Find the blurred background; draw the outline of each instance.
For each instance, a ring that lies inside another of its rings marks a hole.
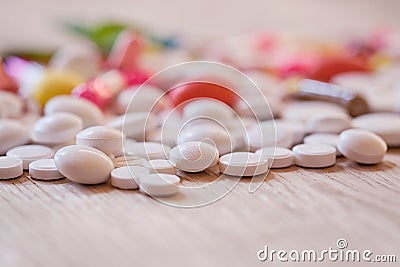
[[[48,49],[53,49],[77,37],[62,30],[61,23],[74,21],[86,24],[92,24],[101,21],[115,21],[142,25],[158,33],[176,33],[188,36],[202,37],[233,36],[255,31],[266,30],[276,31],[292,35],[304,36],[308,38],[321,37],[332,39],[347,35],[364,34],[378,27],[400,28],[399,12],[400,8],[400,0],[334,0],[330,1],[314,0],[261,0],[239,1],[224,0],[214,1],[198,1],[176,0],[163,1],[153,0],[115,0],[111,1],[95,0],[70,0],[66,1],[54,0],[1,0],[0,33],[0,50],[21,48]]]

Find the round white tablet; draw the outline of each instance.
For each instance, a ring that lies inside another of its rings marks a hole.
[[[22,160],[17,158],[4,156],[0,156],[0,180],[3,179],[10,179],[18,177],[22,175],[23,173],[23,164]]]
[[[351,129],[345,131],[341,133],[338,146],[339,151],[346,157],[359,163],[366,164],[374,164],[378,163],[382,161],[387,150],[387,146],[383,139],[377,135],[373,133],[366,130],[360,129]]]
[[[76,135],[76,145],[84,145],[96,148],[107,154],[113,154],[117,153],[122,149],[124,136],[122,132],[114,128],[109,127],[105,126],[92,126],[80,132]]]
[[[363,115],[354,118],[352,122],[354,127],[364,129],[375,133],[381,137],[385,141],[389,147],[392,146],[400,146],[400,114],[394,113],[371,113]]]
[[[53,150],[50,148],[46,146],[38,145],[26,145],[22,146],[16,147],[7,151],[6,155],[10,157],[20,158],[23,162],[23,167],[24,171],[29,169],[29,164],[34,161],[37,160],[42,159],[51,158],[53,154]]]
[[[338,134],[322,133],[317,133],[306,136],[304,139],[304,143],[307,144],[313,143],[316,144],[325,144],[330,145],[336,148],[336,152],[337,156],[340,156],[341,154],[339,150],[338,151],[337,146],[339,142],[339,136]]]
[[[106,154],[99,150],[91,147],[76,145],[70,145],[72,146],[67,146],[57,151],[54,157],[55,164],[60,173],[64,175],[68,179],[74,182],[85,184],[97,184],[105,182],[110,176],[111,172],[114,168],[114,165],[112,161]]]
[[[168,154],[171,149],[169,146],[164,145],[160,143],[152,142],[137,142],[137,143],[130,145],[129,148],[124,149],[125,154],[134,156],[141,157],[148,160],[157,159],[166,159],[168,156]]]
[[[295,164],[302,167],[313,168],[322,168],[331,166],[336,163],[336,150],[334,146],[323,144],[302,144],[294,146],[292,150],[294,154]]]
[[[138,166],[125,166],[127,167],[122,167],[114,169],[111,173],[111,183],[114,187],[122,189],[137,189],[139,188],[138,183],[141,177],[148,175],[150,172],[147,168]]]
[[[81,118],[75,114],[63,112],[52,113],[41,118],[36,122],[34,127],[32,131],[32,140],[37,143],[50,145],[64,143],[68,142],[75,139],[76,134],[83,129],[83,123]]]
[[[164,197],[173,195],[179,193],[179,187],[180,179],[177,175],[167,174],[156,173],[154,174],[150,174],[141,178],[139,182],[140,191],[151,196],[156,197]]]
[[[14,147],[26,144],[29,142],[30,138],[29,130],[25,127],[20,122],[6,119],[2,119],[0,122],[0,155],[5,155],[6,151]]]
[[[262,174],[268,171],[269,164],[268,159],[263,158],[259,155],[255,153],[247,152],[233,152],[220,157],[219,162],[220,171],[227,175],[238,176],[253,176]]]
[[[157,118],[153,115],[146,112],[132,112],[117,117],[108,123],[107,126],[117,129],[123,132],[126,137],[135,139],[140,141],[144,140],[146,134],[157,128],[157,122],[158,124]]]
[[[309,133],[331,133],[338,134],[346,129],[351,128],[351,120],[349,115],[345,114],[324,114],[318,115],[313,116],[307,121],[307,125],[306,127]]]
[[[265,147],[260,149],[255,152],[256,154],[261,155],[262,158],[265,158],[269,160],[271,166],[269,167],[274,168],[284,168],[292,166],[294,162],[293,156],[293,152],[290,150],[286,148],[278,147]]]
[[[177,171],[175,166],[168,160],[158,159],[154,160],[151,160],[144,163],[143,166],[149,169],[151,173],[159,173],[172,174],[176,174]]]
[[[60,173],[55,165],[54,159],[41,159],[39,160],[33,161],[33,162],[29,164],[29,175],[33,178],[40,180],[55,180],[60,179],[65,177]]]
[[[217,148],[205,142],[192,141],[190,142],[182,143],[174,147],[169,153],[169,159],[172,164],[179,169],[188,172],[199,172],[217,164],[219,155]]]
[[[222,121],[231,119],[234,115],[233,111],[229,106],[222,102],[211,98],[202,98],[200,99],[196,99],[191,101],[184,106],[183,111],[183,116],[185,120],[188,120],[201,117],[206,118],[213,119],[217,121]]]
[[[270,146],[276,146],[288,148],[292,146],[293,142],[293,133],[291,128],[286,125],[281,123],[275,124],[273,120],[264,121],[251,127],[248,131],[247,136],[244,137],[252,152],[263,147]]]

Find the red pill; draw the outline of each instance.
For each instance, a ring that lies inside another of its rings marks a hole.
[[[0,90],[8,91],[10,92],[17,93],[18,91],[18,86],[14,80],[8,75],[4,69],[2,58],[0,56]]]

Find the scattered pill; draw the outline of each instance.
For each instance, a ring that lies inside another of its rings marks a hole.
[[[23,162],[23,167],[24,171],[29,169],[29,164],[35,160],[51,158],[53,154],[53,150],[50,148],[46,146],[38,145],[23,145],[25,146],[21,146],[15,147],[7,151],[6,155],[10,157],[20,158]]]
[[[114,154],[122,149],[124,136],[121,131],[117,130],[117,129],[105,126],[92,126],[80,132],[76,135],[76,145],[83,145],[95,148],[100,150],[108,155],[110,154]]]
[[[0,180],[5,179],[10,179],[18,177],[22,175],[23,173],[23,164],[22,160],[18,158],[5,156],[1,156],[0,159]]]
[[[291,129],[287,125],[283,124],[277,124],[272,120],[268,120],[255,125],[248,130],[247,136],[244,136],[245,140],[250,147],[251,151],[255,151],[263,147],[270,146],[276,146],[288,148],[293,145],[293,133]]]
[[[157,128],[157,119],[151,114],[144,112],[131,112],[133,113],[128,113],[124,115],[119,116],[115,118],[107,124],[107,126],[115,128],[123,132],[126,137],[135,139],[141,141],[145,140],[145,136],[152,131]]]
[[[263,158],[267,158],[270,163],[270,167],[273,168],[284,168],[292,166],[294,164],[293,153],[290,149],[279,147],[265,147],[256,151],[255,153],[259,155]]]
[[[339,136],[338,134],[320,133],[317,133],[306,136],[304,139],[304,143],[307,144],[313,143],[316,144],[325,144],[330,145],[336,148],[336,155],[339,156],[341,155],[340,151],[337,148],[339,141]]]
[[[168,160],[158,159],[154,159],[156,160],[150,160],[144,163],[143,166],[149,169],[151,173],[159,173],[172,174],[176,174],[177,171],[175,166]]]
[[[170,174],[154,173],[155,174],[150,174],[141,178],[139,182],[140,191],[144,193],[153,197],[165,197],[177,194],[179,191],[179,187],[180,179],[178,176]]]
[[[334,146],[323,144],[302,144],[294,146],[292,150],[294,155],[295,164],[302,167],[311,168],[323,168],[331,166],[336,163],[336,150]]]
[[[0,119],[0,155],[3,155],[11,148],[26,144],[30,141],[30,136],[29,131],[19,122],[14,120],[4,119]]]
[[[141,157],[148,160],[159,159],[167,159],[168,155],[168,154],[171,149],[169,146],[164,145],[160,143],[150,142],[138,142],[134,144],[133,144],[127,149],[124,150],[125,154],[128,155],[134,156]]]
[[[140,178],[149,174],[150,172],[147,168],[138,166],[127,166],[123,167],[120,167],[113,170],[112,169],[111,176],[111,182],[112,186],[113,186],[120,189],[137,189],[139,188],[138,184],[140,180]]]
[[[350,129],[341,133],[339,141],[338,146],[339,151],[346,157],[358,163],[365,164],[376,164],[382,161],[387,150],[387,146],[385,142],[382,138],[375,134],[369,131],[361,129]]]
[[[58,171],[58,170],[55,164],[54,159],[42,159],[31,162],[29,165],[29,174],[32,178],[40,180],[55,180],[60,179],[65,177]]]
[[[105,182],[110,176],[111,172],[114,168],[114,164],[110,158],[100,150],[91,147],[76,145],[70,145],[72,146],[67,146],[57,151],[54,157],[55,164],[60,173],[64,175],[68,179],[74,182],[85,184],[97,184]]]
[[[263,158],[259,155],[255,153],[249,152],[234,152],[222,156],[219,160],[219,166],[222,173],[233,176],[253,176],[262,174],[267,172],[269,168],[268,164],[268,159]]]
[[[0,117],[1,119],[10,118],[17,118],[24,114],[23,113],[24,103],[21,97],[13,93],[12,93],[5,91],[0,91]]]
[[[227,120],[232,119],[234,114],[232,109],[229,106],[222,102],[214,99],[208,98],[199,98],[201,99],[196,99],[189,102],[184,106],[183,111],[183,116],[186,121],[191,119],[200,118],[206,118],[215,120],[219,122]]]
[[[323,114],[314,116],[308,120],[306,127],[309,133],[329,133],[338,134],[344,130],[348,129],[352,127],[351,120],[349,116],[344,114]]]
[[[301,102],[296,102],[288,103],[285,107],[282,113],[282,118],[286,120],[292,121],[307,122],[309,119],[318,114],[320,115],[325,114],[329,115],[340,114],[347,114],[347,111],[342,107],[336,104],[326,102],[318,101],[303,101]]]

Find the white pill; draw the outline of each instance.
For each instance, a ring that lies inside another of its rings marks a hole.
[[[260,95],[259,97],[255,96],[247,96],[244,100],[238,101],[235,107],[237,114],[241,116],[245,116],[254,117],[261,121],[266,120],[270,120],[275,117],[279,116],[282,105],[280,100],[276,97],[272,97],[264,98]]]
[[[203,98],[199,99],[193,100],[186,104],[183,110],[183,119],[188,120],[201,117],[213,119],[217,121],[222,121],[231,119],[234,115],[233,111],[229,106],[224,103],[220,101],[209,98]]]
[[[0,91],[0,118],[4,119],[5,118],[17,118],[21,116],[23,112],[24,103],[21,97],[20,96],[13,93],[8,92],[4,91]]]
[[[262,174],[268,171],[269,164],[268,159],[263,158],[259,155],[251,152],[234,152],[222,156],[219,160],[219,165],[220,171],[227,175],[238,176],[253,176]]]
[[[175,166],[168,160],[158,159],[154,160],[151,160],[144,163],[143,166],[149,169],[151,173],[159,173],[172,174],[176,174],[177,171]]]
[[[20,122],[12,120],[6,119],[2,119],[0,122],[0,155],[5,155],[6,151],[14,147],[26,144],[30,141],[30,137],[29,130],[25,127]]]
[[[266,158],[270,162],[271,168],[284,168],[292,166],[294,162],[293,153],[292,151],[286,148],[278,147],[265,147],[260,149],[255,152],[256,154],[261,155],[262,158]]]
[[[332,103],[317,101],[298,101],[300,102],[295,102],[287,104],[282,114],[282,117],[287,120],[307,122],[306,121],[317,114],[323,115],[321,114],[347,114],[347,111],[342,107],[338,105]]]
[[[33,161],[33,162],[29,164],[29,175],[33,178],[40,180],[55,180],[60,179],[65,177],[60,173],[55,165],[54,159],[41,159],[39,160]]]
[[[351,123],[351,119],[349,115],[343,114],[324,114],[318,115],[312,117],[307,121],[307,125],[306,127],[309,133],[329,133],[338,134],[344,130],[348,129],[352,127]]]
[[[302,167],[313,168],[322,168],[331,166],[336,163],[336,150],[334,146],[323,144],[302,144],[294,146],[292,150],[294,154],[295,164]]]
[[[135,156],[121,156],[112,159],[114,163],[114,167],[117,168],[127,166],[142,166],[148,161],[143,158]]]
[[[128,113],[117,117],[107,124],[107,126],[118,129],[123,132],[126,137],[131,138],[142,141],[145,139],[145,135],[150,132],[157,128],[157,119],[154,115],[144,112],[134,112]]]
[[[138,166],[125,166],[127,167],[122,167],[114,169],[111,173],[111,182],[112,186],[113,186],[120,189],[137,189],[139,188],[138,183],[141,177],[148,175],[150,172],[147,168]]]
[[[150,174],[141,178],[139,183],[140,191],[151,196],[156,197],[164,197],[174,195],[179,192],[179,187],[180,179],[177,175],[167,174],[156,173],[154,174]]]
[[[100,150],[90,147],[77,145],[73,145],[62,148],[56,152],[54,158],[57,169],[68,179],[74,182],[85,184],[97,184],[105,182],[110,176],[111,172],[114,168],[114,164],[110,158]]]
[[[23,167],[24,171],[29,169],[29,164],[35,160],[51,158],[53,154],[53,150],[50,148],[46,146],[38,145],[23,145],[25,146],[21,146],[15,147],[7,151],[6,155],[10,157],[20,158],[23,162]]]
[[[337,148],[337,146],[339,142],[339,136],[338,134],[320,133],[316,133],[306,136],[304,139],[304,143],[308,144],[312,143],[317,144],[325,144],[330,145],[336,148],[336,155],[339,156],[341,155],[340,151]]]
[[[76,145],[83,145],[93,147],[100,150],[108,155],[118,153],[122,149],[124,136],[122,132],[114,128],[105,126],[92,126],[80,132],[76,135]]]
[[[293,140],[293,145],[302,143],[303,141],[303,139],[306,133],[306,130],[304,122],[298,121],[292,121],[280,119],[276,119],[275,122],[275,124],[284,127],[288,129],[292,132]]]
[[[350,129],[345,131],[340,134],[340,138],[338,146],[339,151],[346,157],[356,162],[364,164],[374,164],[378,163],[382,161],[387,150],[387,146],[383,139],[377,135],[373,133],[366,130],[360,129]]]
[[[57,112],[67,112],[72,113],[80,117],[83,122],[84,128],[96,125],[101,125],[104,121],[104,117],[102,111],[94,104],[88,100],[68,95],[60,95],[52,98],[47,102],[44,108],[44,112],[46,115],[51,114]]]
[[[137,142],[137,143],[130,145],[130,147],[124,149],[125,154],[128,155],[134,156],[141,157],[148,160],[159,159],[167,159],[168,155],[168,154],[171,149],[169,146],[154,142]]]
[[[192,141],[190,142],[182,143],[174,147],[169,153],[169,159],[172,164],[179,169],[188,172],[199,172],[217,164],[219,155],[217,148],[205,142]]]
[[[50,114],[41,118],[36,122],[32,131],[32,140],[37,143],[50,145],[66,143],[70,141],[75,139],[76,134],[83,129],[83,122],[81,118],[75,114],[63,112],[59,112],[57,113]]]
[[[248,131],[247,136],[244,137],[251,150],[254,151],[263,147],[270,146],[276,146],[288,148],[292,146],[293,142],[293,133],[291,129],[287,125],[281,124],[275,124],[273,120],[265,121],[255,125],[251,127]]]
[[[4,156],[0,156],[0,180],[3,179],[10,179],[18,177],[22,175],[23,173],[23,164],[22,160],[17,158]]]
[[[375,133],[381,137],[387,144],[390,147],[400,146],[400,114],[392,113],[372,113],[363,115],[354,118],[352,122],[354,127],[364,129]]]

